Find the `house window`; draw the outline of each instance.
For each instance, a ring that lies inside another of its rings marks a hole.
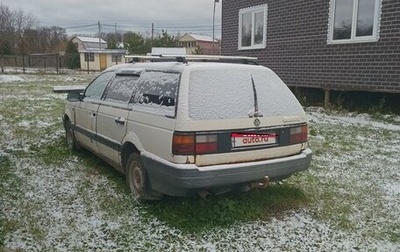
[[[84,57],[85,62],[94,62],[94,53],[86,53],[85,52]]]
[[[239,10],[239,50],[252,49],[261,49],[266,47],[266,42],[267,20],[267,4],[257,6],[243,9]]]
[[[331,4],[329,20],[328,37],[328,44],[346,43],[369,42],[375,42],[379,40],[379,34],[380,20],[382,4],[382,0],[331,0]]]

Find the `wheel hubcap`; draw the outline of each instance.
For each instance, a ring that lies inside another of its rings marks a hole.
[[[136,190],[140,190],[142,186],[142,175],[139,169],[137,168],[136,167],[133,171],[133,185]]]
[[[69,146],[72,146],[72,131],[70,128],[67,132],[67,142]]]

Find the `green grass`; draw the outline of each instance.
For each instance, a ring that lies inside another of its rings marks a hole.
[[[250,221],[261,220],[266,220],[271,217],[278,217],[282,215],[287,211],[294,210],[304,207],[310,202],[309,198],[300,188],[287,183],[275,184],[263,190],[253,190],[247,193],[235,192],[218,196],[213,196],[208,202],[196,196],[186,198],[166,197],[161,201],[147,203],[145,208],[148,217],[156,217],[169,225],[186,232],[199,232],[221,227],[228,227],[234,224],[246,223]]]
[[[387,144],[398,138],[398,133],[387,129],[370,127],[362,125],[330,124],[319,124],[311,123],[310,128],[310,139],[309,144],[313,152],[314,157],[310,169],[311,173],[301,173],[295,177],[295,183],[302,183],[301,187],[306,195],[310,195],[312,203],[309,209],[315,218],[328,223],[345,232],[356,232],[361,223],[365,222],[362,233],[363,236],[380,240],[389,240],[395,243],[399,243],[399,229],[396,221],[378,225],[378,221],[382,219],[389,220],[395,218],[390,212],[380,211],[386,203],[385,193],[382,189],[382,184],[388,181],[388,178],[380,177],[378,171],[391,165],[388,160],[392,159],[398,154]],[[370,168],[366,169],[366,166],[376,167],[376,173]],[[371,181],[366,187],[362,181]]]
[[[13,220],[8,220],[5,215],[6,206],[8,199],[14,200],[19,198],[21,194],[19,187],[21,180],[13,174],[12,170],[13,168],[13,163],[9,157],[4,156],[0,155],[0,250],[5,244],[5,235],[9,232],[15,231],[19,227],[19,223]]]
[[[107,186],[96,186],[96,195],[104,195],[98,198],[99,205],[107,214],[110,218],[115,218],[133,208],[140,207],[148,220],[155,217],[169,225],[185,232],[200,232],[212,228],[227,227],[233,224],[242,223],[257,220],[262,220],[283,215],[286,211],[300,209],[310,203],[310,199],[302,189],[288,183],[274,183],[265,190],[254,190],[246,193],[236,192],[212,197],[211,201],[206,201],[197,196],[183,198],[166,196],[162,201],[150,202],[139,205],[134,201],[125,182],[125,178],[110,166],[86,150],[71,152],[65,144],[65,137],[60,137],[55,141],[41,147],[37,150],[33,150],[37,158],[48,165],[60,165],[75,155],[83,166],[85,176],[81,178],[78,190],[79,194],[88,205],[88,214],[97,211],[90,206],[92,200],[90,192],[95,187],[89,177],[94,176],[105,176],[108,181]],[[108,195],[110,188],[118,193],[119,197]]]
[[[30,152],[31,152],[29,156],[33,156],[41,160],[44,164],[49,165],[60,165],[62,164],[72,157],[73,153],[68,147],[66,143],[66,140],[64,136],[56,138],[49,143],[41,146],[35,145],[30,146]]]
[[[171,226],[186,232],[198,232],[217,227],[227,227],[234,224],[257,220],[262,220],[283,215],[285,211],[300,209],[310,203],[309,197],[299,187],[285,183],[273,184],[265,190],[254,190],[247,193],[235,192],[212,197],[211,201],[206,201],[197,196],[183,198],[165,196],[161,201],[149,202],[139,205],[134,201],[125,182],[125,177],[117,172],[110,166],[89,152],[85,150],[71,153],[65,143],[65,138],[61,137],[55,142],[42,147],[38,154],[39,158],[48,164],[56,164],[63,163],[73,155],[77,157],[82,164],[86,177],[83,177],[78,190],[80,195],[88,205],[91,201],[89,191],[92,191],[94,186],[90,180],[90,176],[97,175],[105,176],[108,180],[107,187],[100,186],[96,187],[96,195],[104,195],[98,199],[99,205],[111,219],[125,213],[130,209],[138,207],[142,208],[146,218],[151,219],[155,217]],[[118,193],[119,197],[108,195],[110,188]],[[94,209],[88,211],[95,211]]]

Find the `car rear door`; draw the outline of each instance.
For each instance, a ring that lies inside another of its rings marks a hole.
[[[138,76],[136,73],[130,74],[117,74],[106,90],[104,99],[99,106],[96,125],[98,148],[100,154],[111,162],[118,165],[120,162],[120,158],[119,153],[122,147],[121,143],[126,133],[128,116],[131,109],[129,106]]]

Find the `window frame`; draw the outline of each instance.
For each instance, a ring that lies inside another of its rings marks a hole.
[[[265,49],[266,47],[267,35],[267,30],[268,8],[268,4],[261,4],[263,5],[252,6],[254,7],[244,8],[239,10],[239,28],[238,37],[238,50],[246,50],[261,49]],[[251,41],[251,45],[249,46],[242,46],[242,36],[243,14],[249,14],[247,13],[251,13],[252,17],[252,22]],[[263,40],[261,44],[254,44],[255,36],[255,14],[262,12],[263,12],[264,16],[263,25],[264,26],[263,33]]]
[[[94,62],[95,60],[94,53],[91,53],[88,52],[84,53],[84,61],[87,62]]]
[[[380,35],[380,30],[382,10],[382,0],[375,0],[375,5],[373,25],[373,32],[371,36],[362,36],[356,37],[357,28],[357,24],[359,0],[352,0],[353,2],[352,22],[351,35],[350,39],[333,39],[334,33],[336,2],[338,0],[330,0],[329,16],[328,25],[327,44],[337,44],[360,43],[375,42],[379,41]]]

